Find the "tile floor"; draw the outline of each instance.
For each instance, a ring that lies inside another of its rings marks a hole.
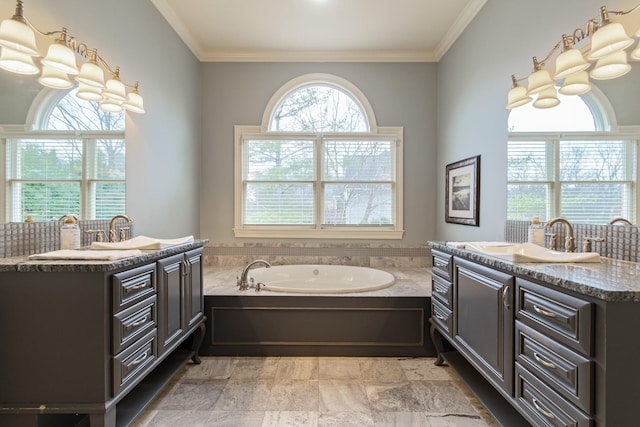
[[[361,426],[436,427],[471,427],[496,425],[472,396],[450,367],[435,367],[431,358],[303,357],[203,357],[200,365],[188,364],[138,419],[132,427],[209,427],[218,426],[241,427],[248,426],[271,427],[331,426],[336,427]]]

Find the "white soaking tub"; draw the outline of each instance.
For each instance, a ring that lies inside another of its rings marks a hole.
[[[249,271],[248,280],[253,279],[255,285],[260,284],[260,289],[269,291],[299,293],[319,293],[326,294],[366,292],[385,288],[394,284],[396,278],[391,274],[381,270],[366,267],[335,265],[283,265],[279,266],[256,268]]]

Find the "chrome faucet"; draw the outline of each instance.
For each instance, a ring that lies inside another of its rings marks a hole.
[[[109,231],[109,242],[115,242],[115,224],[117,220],[121,218],[126,220],[128,223],[132,222],[132,219],[128,216],[124,214],[118,214],[113,217],[110,222]],[[122,233],[121,236],[121,240],[122,242],[124,236]]]
[[[569,221],[564,218],[560,217],[556,217],[548,221],[545,227],[552,227],[556,223],[560,222],[565,224],[566,231],[565,246],[565,252],[575,252],[574,236],[574,232],[573,227]],[[552,250],[557,250],[556,245],[557,247],[556,235],[552,233],[550,248]]]
[[[632,225],[631,221],[621,217],[616,217],[618,218],[614,218],[609,221],[608,224],[611,225],[618,223],[622,223],[628,225]]]
[[[245,266],[239,278],[237,276],[237,286],[241,289],[239,290],[244,290],[248,289],[249,285],[247,281],[247,276],[249,271],[252,266],[259,264],[263,264],[266,268],[270,268],[271,264],[264,260],[259,259],[251,262]]]

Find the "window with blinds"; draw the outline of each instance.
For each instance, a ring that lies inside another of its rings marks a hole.
[[[521,220],[530,220],[534,215],[546,219],[557,216],[562,216],[576,223],[606,224],[613,217],[625,217],[635,222],[636,215],[637,173],[637,140],[606,139],[585,138],[570,140],[557,139],[522,141],[508,141],[508,219]]]
[[[36,221],[58,220],[63,214],[74,214],[83,219],[106,219],[125,211],[125,160],[124,113],[113,114],[100,111],[97,104],[81,101],[71,91],[62,98],[45,101],[39,108],[46,112],[37,124],[43,129],[30,132],[16,132],[5,136],[4,171],[6,210],[2,213],[7,221],[22,221],[29,215]],[[48,105],[55,101],[55,106]]]
[[[363,107],[363,101],[333,81],[306,84],[292,83],[292,89],[276,102],[272,101],[265,114],[267,128],[256,126],[235,126],[236,209],[234,232],[237,237],[402,238],[402,127],[380,128],[370,125],[376,122],[366,112],[373,109]]]

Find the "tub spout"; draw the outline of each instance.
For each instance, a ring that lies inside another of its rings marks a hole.
[[[264,260],[259,259],[251,262],[245,266],[242,272],[240,277],[237,277],[237,286],[241,289],[239,290],[244,290],[248,289],[249,285],[247,280],[247,276],[250,269],[252,267],[255,265],[260,264],[264,265],[266,268],[270,268],[271,264]]]

